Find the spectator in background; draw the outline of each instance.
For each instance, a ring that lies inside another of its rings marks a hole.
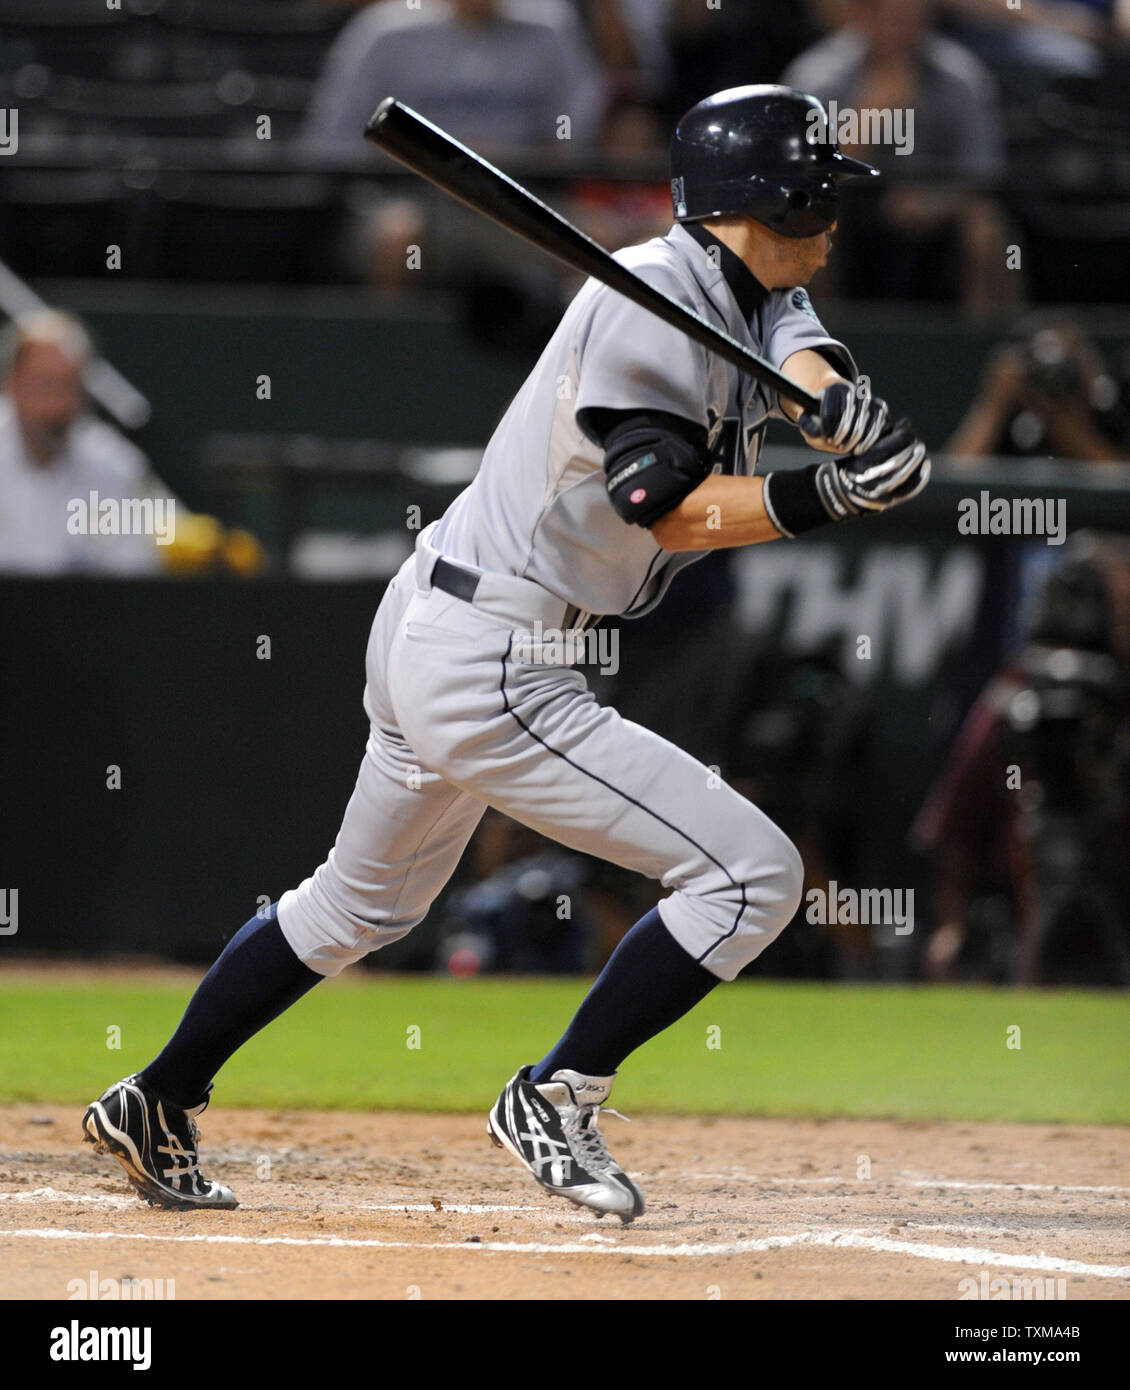
[[[356,161],[366,155],[360,134],[379,101],[392,94],[472,148],[506,167],[523,158],[556,159],[588,144],[595,135],[605,100],[604,80],[571,6],[564,0],[431,0],[418,11],[394,0],[369,5],[345,26],[332,46],[312,96],[303,131],[304,144],[322,156]],[[399,291],[445,287],[461,291],[482,277],[540,297],[557,281],[540,256],[469,210],[415,180],[402,192],[355,190],[345,253],[350,271],[378,289]]]
[[[668,179],[653,177],[656,169],[664,170],[666,137],[655,107],[645,100],[625,94],[611,100],[600,132],[600,152],[625,172],[637,168],[643,177],[610,179],[596,178],[581,180],[570,190],[569,214],[573,221],[603,246],[614,248],[641,243],[652,237],[664,235],[671,225],[671,197]]]
[[[809,14],[807,0],[727,0],[710,6],[705,0],[668,0],[668,29],[672,52],[673,75],[670,107],[665,124],[669,127],[688,109],[709,94],[734,86],[775,82],[786,65],[817,38],[819,31]]]
[[[176,502],[151,471],[143,454],[115,430],[89,413],[82,375],[91,355],[90,338],[79,320],[57,311],[42,311],[22,318],[8,328],[4,356],[5,382],[0,404],[0,572],[45,575],[84,573],[135,575],[154,573],[161,567],[158,543],[175,539]],[[90,494],[119,506],[123,499],[153,499],[151,532],[121,534],[129,515],[123,507],[115,526],[113,506],[100,522]]]
[[[791,62],[780,80],[847,111],[872,110],[913,113],[913,143],[866,145],[843,147],[895,177],[842,220],[838,235],[845,247],[844,291],[863,297],[903,297],[956,300],[973,313],[1018,300],[1018,272],[1006,269],[1006,249],[1011,240],[996,198],[975,186],[998,179],[1002,171],[1002,135],[994,80],[980,62],[963,47],[933,32],[934,0],[847,0],[848,22]],[[914,188],[898,185],[899,176],[971,183],[974,188]]]
[[[672,0],[571,0],[577,6],[592,44],[609,75],[613,89],[618,93],[643,98],[657,103],[668,95],[672,78],[672,58],[669,29]]]
[[[1023,319],[1007,342],[995,350],[984,369],[977,394],[944,451],[954,458],[977,459],[988,456],[1025,457],[1036,456],[1101,463],[1130,461],[1130,413],[1127,408],[1125,384],[1118,381],[1106,365],[1099,350],[1077,323],[1064,315],[1042,314]]]
[[[1111,43],[1125,44],[1130,36],[1130,6],[1123,0],[1025,0],[1021,5],[1004,0],[945,0],[945,11],[952,30],[992,66],[1022,66],[1050,75],[1093,75],[1101,69],[1105,47]]]
[[[517,17],[517,12],[558,14],[568,20],[570,10],[501,0],[431,0],[417,11],[396,0],[387,0],[368,6],[346,25],[331,47],[314,91],[304,126],[304,140],[319,150],[355,157],[362,155],[361,134],[377,103],[388,95],[396,96],[475,150],[496,158],[532,150],[560,150],[559,117],[568,116],[571,126],[568,139],[586,143],[600,118],[600,94],[594,90],[591,56],[586,63],[576,26],[563,29]]]

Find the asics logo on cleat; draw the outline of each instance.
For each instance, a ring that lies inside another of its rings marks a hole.
[[[162,1176],[167,1180],[182,1178],[191,1178],[199,1171],[196,1152],[185,1147],[176,1133],[172,1131],[167,1122],[163,1102],[158,1102],[157,1109],[158,1120],[164,1132],[167,1144],[155,1146],[158,1153],[168,1155],[172,1163],[162,1167]],[[190,1120],[190,1133],[195,1127]],[[192,1138],[195,1143],[196,1137],[193,1133]]]

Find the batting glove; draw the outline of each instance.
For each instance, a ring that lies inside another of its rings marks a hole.
[[[821,503],[831,519],[840,520],[866,512],[880,512],[916,496],[928,484],[931,468],[925,445],[916,435],[907,420],[903,418],[871,448],[845,458],[831,459],[817,466],[815,480]]]
[[[819,395],[819,414],[803,413],[797,421],[799,428],[808,438],[825,443],[838,453],[864,453],[877,443],[888,427],[889,411],[886,402],[872,395],[868,379],[864,377],[853,384],[842,380],[829,385]]]

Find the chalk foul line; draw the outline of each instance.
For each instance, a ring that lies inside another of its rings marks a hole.
[[[452,1250],[507,1254],[563,1255],[568,1254],[630,1256],[646,1258],[711,1258],[768,1252],[799,1247],[849,1248],[940,1262],[1043,1271],[1111,1279],[1130,1279],[1130,1267],[1096,1264],[1044,1254],[1028,1255],[971,1247],[953,1247],[891,1239],[856,1230],[804,1232],[721,1243],[667,1244],[596,1244],[571,1242],[455,1241],[404,1241],[370,1238],[278,1236],[247,1236],[230,1234],[166,1235],[45,1229],[0,1231],[0,1241],[28,1239],[91,1241],[116,1241],[264,1247],[325,1248],[370,1248],[396,1250]]]

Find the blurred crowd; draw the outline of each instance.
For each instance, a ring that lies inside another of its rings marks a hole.
[[[1125,87],[1130,11],[1122,5],[1060,0],[1014,8],[999,0],[757,0],[715,7],[698,0],[579,0],[435,0],[412,11],[393,0],[366,5],[340,31],[315,82],[299,137],[309,149],[351,160],[377,93],[393,93],[490,158],[548,169],[584,152],[643,171],[660,168],[670,130],[681,112],[712,91],[753,81],[777,81],[814,93],[838,113],[883,112],[892,122],[837,122],[844,148],[879,166],[890,178],[879,194],[848,196],[838,256],[813,292],[955,302],[972,312],[1024,302],[1023,221],[1038,212],[1004,198],[1010,150],[1039,159],[1040,136],[1062,156],[1071,142],[1065,123],[1107,111],[1110,84]],[[399,198],[356,196],[347,254],[353,271],[380,287],[405,289],[428,282],[462,287],[470,276],[515,277],[515,257],[536,295],[541,262],[498,240],[475,217],[414,188]],[[598,240],[615,247],[664,231],[671,217],[661,180],[597,179],[570,188],[565,209]],[[427,264],[404,257],[405,245],[428,246]],[[1108,113],[1111,143],[1123,134],[1116,109]]]
[[[1126,136],[1130,126],[1130,7],[1125,0],[709,0],[128,0],[109,10],[100,0],[0,0],[0,103],[18,111],[20,148],[6,176],[0,244],[17,269],[80,273],[96,229],[129,246],[124,273],[177,278],[355,279],[398,291],[515,283],[529,296],[569,290],[550,265],[413,180],[405,181],[360,136],[379,99],[392,93],[472,147],[529,180],[552,179],[555,200],[601,241],[617,247],[663,231],[671,220],[663,163],[670,131],[681,113],[712,91],[752,82],[783,82],[814,92],[838,111],[840,141],[888,175],[879,192],[853,191],[845,202],[840,251],[819,293],[941,300],[975,312],[1034,299],[1130,297],[1121,247],[1127,228]],[[234,153],[236,173],[199,145],[208,139]],[[196,142],[194,151],[169,153],[169,142]]]

